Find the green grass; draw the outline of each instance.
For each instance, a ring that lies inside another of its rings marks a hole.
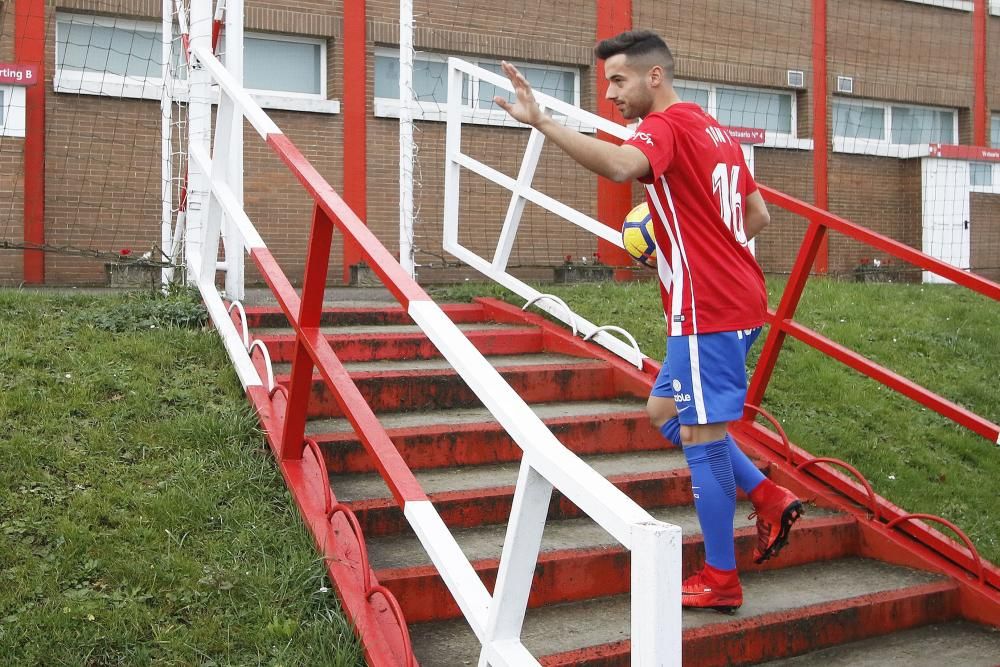
[[[791,440],[816,455],[837,457],[854,465],[871,481],[877,492],[909,511],[938,514],[954,522],[970,536],[985,558],[1000,563],[1000,448],[797,341],[787,339],[762,405],[780,420]],[[994,422],[1000,419],[1000,308],[992,301],[955,286],[840,282],[815,278],[809,283],[795,320]],[[567,301],[574,310],[596,324],[618,324],[633,333],[646,355],[662,359],[665,346],[663,317],[656,284],[601,284],[543,287]],[[523,303],[501,287],[469,284],[433,290],[439,299],[463,299],[485,293]],[[777,306],[785,280],[769,280],[770,303]],[[756,344],[750,360],[751,369],[763,343]]]
[[[67,297],[0,290],[0,665],[362,665],[363,659],[272,458],[216,334],[201,328],[205,312],[188,296]]]

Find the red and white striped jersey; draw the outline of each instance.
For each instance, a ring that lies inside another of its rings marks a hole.
[[[709,115],[694,103],[677,103],[660,112],[649,114],[626,143],[641,149],[651,165],[651,173],[641,181],[646,185],[648,203],[653,221],[658,254],[657,267],[668,335],[675,336],[755,328],[764,324],[767,305],[767,294],[762,271],[748,248],[743,221],[743,208],[747,196],[758,189],[746,165],[740,145]]]

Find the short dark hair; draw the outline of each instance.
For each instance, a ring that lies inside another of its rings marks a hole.
[[[672,79],[674,71],[674,59],[668,46],[661,36],[652,30],[635,30],[623,32],[613,37],[603,40],[596,45],[594,52],[598,59],[605,60],[617,54],[625,54],[628,59],[645,58],[662,65],[668,77]]]

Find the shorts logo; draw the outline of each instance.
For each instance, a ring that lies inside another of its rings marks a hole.
[[[682,384],[679,379],[675,379],[672,381],[672,385],[675,392],[680,392],[682,388]]]

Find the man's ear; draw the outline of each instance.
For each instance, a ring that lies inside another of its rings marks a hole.
[[[647,76],[651,87],[658,87],[662,85],[665,78],[663,69],[660,65],[655,65],[648,71]]]

